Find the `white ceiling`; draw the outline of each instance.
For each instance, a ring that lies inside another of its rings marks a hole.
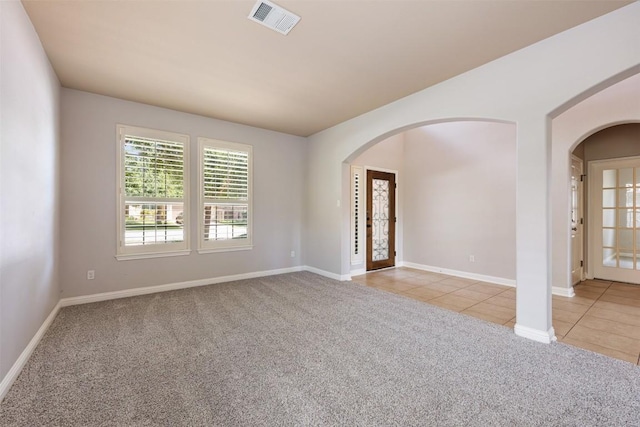
[[[288,36],[284,36],[246,19],[255,2],[242,0],[210,1],[116,1],[22,0],[63,87],[67,87],[302,136],[307,136],[437,83],[630,3],[616,0],[560,1],[497,0],[447,1],[419,0],[275,1],[303,18]]]

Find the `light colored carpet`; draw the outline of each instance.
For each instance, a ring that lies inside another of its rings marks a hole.
[[[121,426],[287,426],[292,425],[407,426],[640,426],[640,367],[561,344],[544,345],[516,337],[510,329],[352,283],[338,282],[309,273],[295,273],[65,308],[59,314],[0,407],[0,426],[42,426]]]

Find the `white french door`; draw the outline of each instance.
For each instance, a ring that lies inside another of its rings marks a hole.
[[[596,278],[640,284],[640,157],[590,162],[589,170],[590,204],[589,251],[590,269]]]

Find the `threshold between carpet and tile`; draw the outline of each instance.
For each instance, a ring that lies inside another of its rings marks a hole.
[[[306,272],[300,272],[62,308],[0,407],[0,426],[75,425],[441,425],[640,425],[640,367],[560,343],[545,345],[518,337],[507,328],[355,283],[340,282]]]
[[[552,308],[553,325],[559,341],[635,364],[640,364],[640,286],[601,280],[587,280],[575,286],[575,297],[553,295]],[[512,287],[410,268],[403,267],[376,271],[352,278],[356,282],[383,290],[505,326],[514,329],[516,308],[515,302],[516,290]]]

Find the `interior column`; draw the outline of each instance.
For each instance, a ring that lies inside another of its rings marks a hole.
[[[536,117],[518,122],[517,137],[517,155],[516,252],[517,266],[516,279],[517,285],[515,334],[547,344],[556,339],[552,324],[551,297],[551,220],[550,181],[551,153],[550,120],[546,117]]]

